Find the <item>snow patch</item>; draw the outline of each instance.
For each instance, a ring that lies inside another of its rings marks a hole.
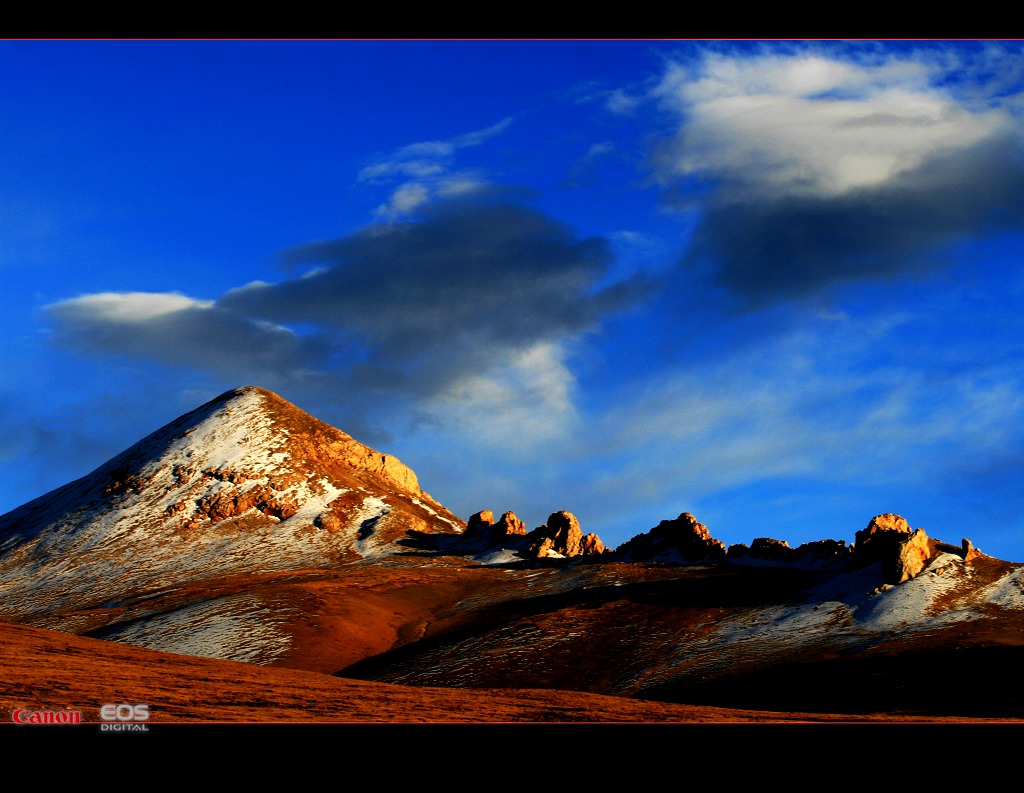
[[[449,524],[461,532],[463,527],[457,522],[448,517],[441,515],[430,506],[416,497],[411,497],[411,501],[439,520]]]
[[[1024,568],[1018,568],[1004,576],[984,589],[982,594],[986,602],[992,603],[1004,608],[1019,609],[1024,609]]]
[[[484,565],[503,565],[518,562],[523,560],[515,549],[501,548],[497,548],[480,554],[472,555],[474,560]]]
[[[357,533],[355,546],[358,553],[365,558],[371,557],[379,554],[389,543],[381,540],[379,530],[381,523],[392,510],[381,497],[369,495],[363,499],[360,505],[352,514],[349,524],[349,528]]]
[[[936,614],[931,614],[931,608],[937,599],[954,589],[969,572],[964,570],[964,561],[957,555],[946,553],[940,555],[917,576],[901,584],[890,587],[866,599],[856,610],[855,614],[858,627],[872,631],[884,632],[931,627],[935,625],[961,621],[973,617],[975,613],[972,608],[946,610]]]
[[[265,603],[256,595],[242,593],[187,606],[168,613],[151,617],[105,633],[105,639],[161,651],[266,665],[283,656],[291,647],[291,638],[281,627],[292,614],[286,615],[279,608],[268,610]]]

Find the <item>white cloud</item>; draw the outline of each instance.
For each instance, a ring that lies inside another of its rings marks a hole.
[[[605,108],[616,115],[629,115],[640,105],[644,102],[644,97],[631,95],[620,89],[610,92],[605,101]]]
[[[853,281],[892,279],[943,267],[958,241],[1024,227],[1024,144],[1019,85],[1011,86],[994,51],[926,49],[780,44],[705,53],[686,62],[668,61],[659,83],[647,94],[670,116],[669,132],[654,144],[647,162],[653,181],[664,188],[664,198],[692,228],[680,230],[688,242],[682,265],[702,268],[742,310],[756,309],[776,302],[828,298]]]
[[[85,295],[48,305],[45,309],[53,323],[55,338],[62,346],[92,354],[143,357],[167,364],[215,372],[223,376],[242,377],[246,383],[255,373],[275,383],[302,375],[306,368],[322,364],[327,352],[318,338],[303,338],[278,323],[261,318],[248,318],[223,309],[213,301],[196,299],[177,293],[154,293],[128,292]],[[262,282],[253,282],[246,288],[258,288]]]
[[[576,422],[577,416],[572,398],[575,380],[565,363],[566,349],[564,342],[540,342],[526,349],[509,354],[486,370],[464,374],[424,405],[427,412],[435,414],[445,422],[455,424],[463,434],[468,431],[474,444],[511,447],[523,449],[564,436]]]
[[[376,215],[392,217],[409,213],[428,202],[431,197],[431,191],[426,185],[420,182],[407,182],[402,185],[391,194],[387,203],[380,205],[376,211]]]
[[[759,194],[825,197],[841,195],[860,188],[879,186],[937,156],[967,149],[1006,133],[1012,126],[1011,114],[999,108],[968,108],[937,83],[936,67],[892,57],[867,63],[820,56],[763,54],[751,58],[711,53],[694,69],[671,63],[653,95],[682,120],[679,133],[659,153],[654,163],[656,177],[665,183],[690,175],[726,180],[730,197]]]
[[[440,199],[455,198],[476,192],[485,184],[483,180],[477,178],[471,172],[463,172],[448,177],[439,181],[436,186],[436,194]]]
[[[506,117],[499,122],[489,127],[480,130],[474,131],[458,136],[450,141],[455,148],[464,148],[479,145],[491,138],[501,134],[511,125],[513,121],[512,117]]]
[[[435,200],[442,200],[467,196],[481,189],[486,183],[472,172],[464,171],[425,181],[410,181],[402,184],[392,192],[387,201],[376,208],[374,213],[377,218],[384,221],[393,220],[410,215]]]
[[[444,166],[437,162],[426,160],[412,160],[410,161],[389,161],[367,166],[361,170],[357,176],[357,181],[374,184],[386,184],[397,178],[403,177],[416,178],[425,178],[438,175],[444,172]]]
[[[211,307],[214,302],[194,299],[178,293],[158,293],[128,292],[126,293],[101,293],[86,295],[66,300],[47,307],[48,310],[56,310],[64,319],[82,318],[120,324],[143,323],[158,317],[188,309],[202,309]]]

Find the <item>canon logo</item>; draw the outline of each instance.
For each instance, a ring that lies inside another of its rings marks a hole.
[[[59,724],[81,724],[81,712],[68,710],[62,711],[48,711],[42,710],[36,711],[18,708],[12,712],[12,722],[19,724]]]

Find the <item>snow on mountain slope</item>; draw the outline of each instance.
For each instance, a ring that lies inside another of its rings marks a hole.
[[[534,570],[509,570],[504,586],[461,601],[459,610],[481,615],[476,622],[464,615],[448,639],[439,632],[421,646],[406,647],[343,670],[346,676],[410,685],[489,687],[517,684],[590,691],[629,697],[685,701],[706,687],[751,679],[770,687],[772,670],[787,668],[791,685],[812,667],[827,692],[828,670],[854,659],[888,657],[887,653],[922,653],[933,647],[973,646],[975,631],[985,631],[979,645],[1016,649],[1024,646],[1024,567],[982,556],[967,561],[954,554],[940,553],[922,573],[899,585],[882,585],[882,564],[814,569],[781,561],[754,565],[665,565],[616,562]],[[850,691],[872,692],[870,659]],[[884,701],[886,688],[871,695]]]
[[[395,459],[374,451],[262,389],[247,387],[228,392],[155,432],[87,476],[0,517],[0,619],[25,622],[104,606],[151,591],[213,577],[334,566],[363,555],[388,553],[390,542],[411,530],[452,532],[461,523],[420,489],[414,473]]]
[[[286,626],[289,617],[296,616],[277,608],[269,610],[258,594],[239,593],[195,603],[144,620],[132,621],[103,632],[105,639],[173,653],[263,664],[270,664],[290,648],[291,638]]]
[[[656,664],[620,684],[613,693],[633,693],[673,681],[679,675],[713,677],[725,669],[762,668],[823,653],[849,650],[896,635],[904,636],[975,618],[988,599],[977,594],[945,609],[940,602],[972,576],[969,564],[950,554],[942,554],[920,575],[895,587],[877,588],[878,572],[874,567],[838,574],[791,602],[740,609],[698,633],[690,632],[677,636]],[[1024,597],[1019,597],[1013,606],[1024,609]]]

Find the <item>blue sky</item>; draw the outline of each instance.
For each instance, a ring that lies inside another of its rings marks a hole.
[[[480,509],[515,510],[532,527],[565,508],[612,546],[688,510],[728,544],[769,536],[797,543],[829,537],[850,541],[875,513],[896,512],[948,542],[967,536],[987,554],[1024,562],[1024,284],[1020,264],[1024,241],[1024,60],[1021,42],[684,42],[654,41],[8,41],[0,44],[0,268],[5,277],[0,405],[0,513],[84,474],[152,430],[230,387],[259,384],[414,468],[424,489],[463,518]]]

